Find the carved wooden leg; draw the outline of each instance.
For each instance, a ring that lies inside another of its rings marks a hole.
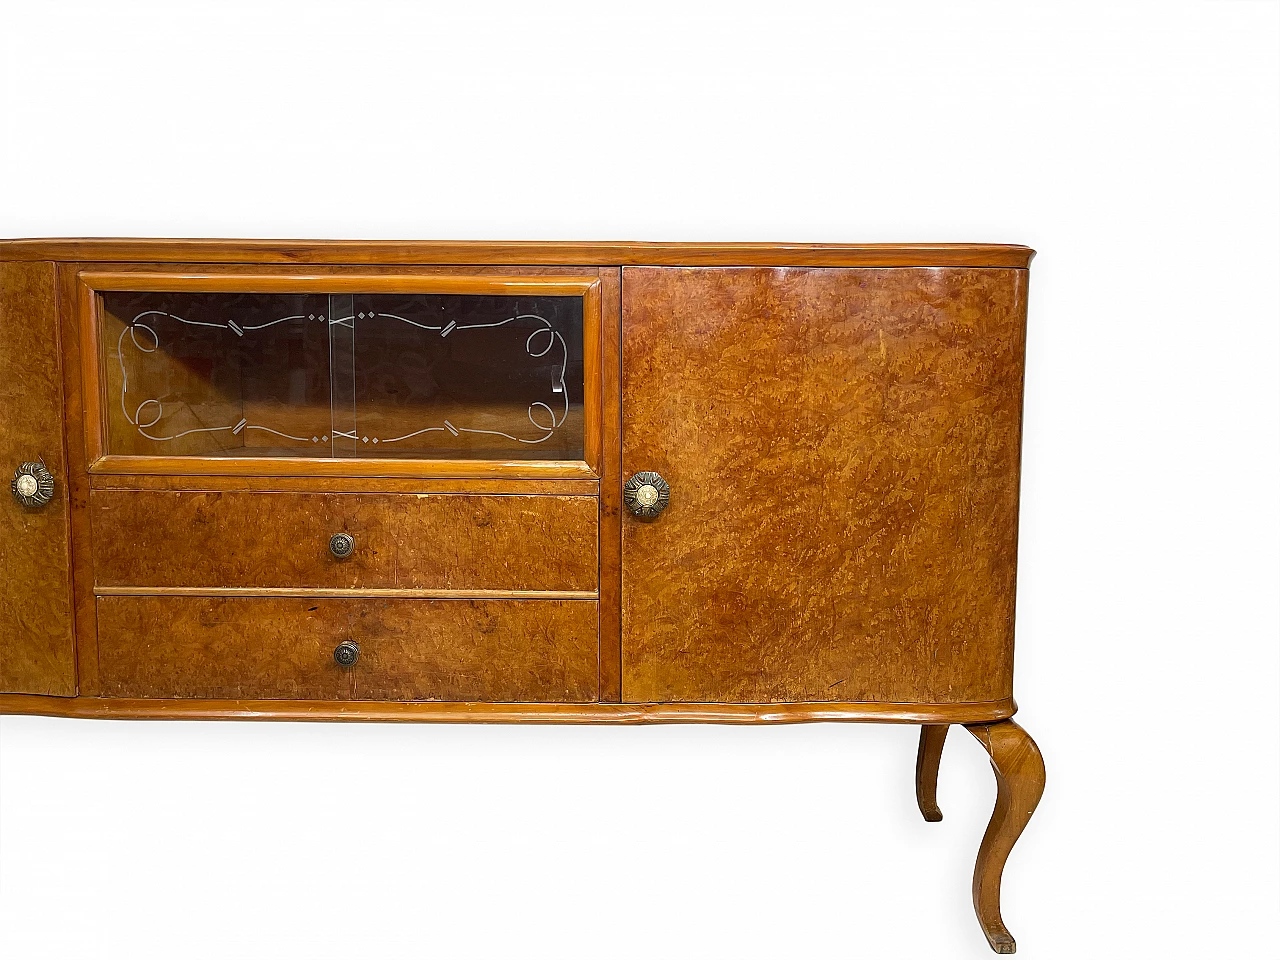
[[[943,815],[938,806],[936,798],[938,772],[944,744],[949,728],[948,724],[925,724],[921,726],[916,768],[916,795],[919,808],[926,821],[937,822],[943,820]]]
[[[1015,953],[1015,942],[1002,921],[1000,911],[1000,893],[1002,872],[1009,854],[1037,806],[1044,789],[1045,771],[1040,751],[1028,734],[1011,719],[996,723],[971,725],[967,728],[983,746],[990,756],[998,787],[996,804],[978,853],[972,888],[975,911],[992,949],[999,954]]]

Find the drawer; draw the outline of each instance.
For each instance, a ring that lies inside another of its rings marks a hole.
[[[598,694],[598,606],[595,600],[443,600],[220,597],[108,597],[97,599],[99,676],[104,697],[142,698],[374,700],[432,700],[498,702],[591,702]],[[340,667],[334,659],[334,648],[348,639],[359,644],[359,658],[351,667]]]
[[[90,497],[96,586],[101,587],[200,587],[301,589],[532,590],[596,592],[598,580],[598,501],[591,496],[214,492],[134,490],[94,490]],[[341,531],[355,539],[351,556],[338,561],[330,551],[330,537]]]

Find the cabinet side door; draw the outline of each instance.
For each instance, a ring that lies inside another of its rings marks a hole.
[[[669,506],[654,519],[623,518],[623,701],[963,703],[1003,700],[1011,695],[1026,270],[977,268],[627,268],[623,280],[623,475],[656,470],[670,485]]]
[[[55,264],[47,262],[0,262],[0,466],[4,488],[0,510],[0,692],[75,696],[76,686],[72,611],[70,597],[69,518],[63,432],[63,386],[59,350]],[[17,468],[24,462],[42,463],[54,477],[53,499],[42,506],[23,506],[8,488]]]

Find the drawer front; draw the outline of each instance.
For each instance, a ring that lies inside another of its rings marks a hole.
[[[170,587],[597,591],[598,507],[595,497],[422,494],[187,492],[143,490],[94,490],[90,497],[97,587]],[[347,533],[355,540],[352,555],[338,561],[329,550],[334,533]]]
[[[598,604],[592,600],[442,600],[213,597],[111,597],[97,599],[99,670],[104,697],[149,698],[373,700],[426,700],[504,702],[589,702],[598,699]],[[334,659],[334,648],[348,639],[360,645],[356,664],[341,668]]]

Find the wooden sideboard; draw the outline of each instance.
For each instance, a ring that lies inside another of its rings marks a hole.
[[[882,721],[920,724],[916,798],[926,819],[937,821],[936,776],[948,724],[964,725],[990,754],[999,794],[972,880],[975,910],[993,950],[1015,950],[998,908],[1002,867],[1044,789],[1038,748],[1011,717],[1021,415],[1029,248],[1003,245],[835,245],[25,240],[0,243],[0,461],[13,471],[12,496],[0,513],[0,712],[74,717],[587,722],[713,722]]]

